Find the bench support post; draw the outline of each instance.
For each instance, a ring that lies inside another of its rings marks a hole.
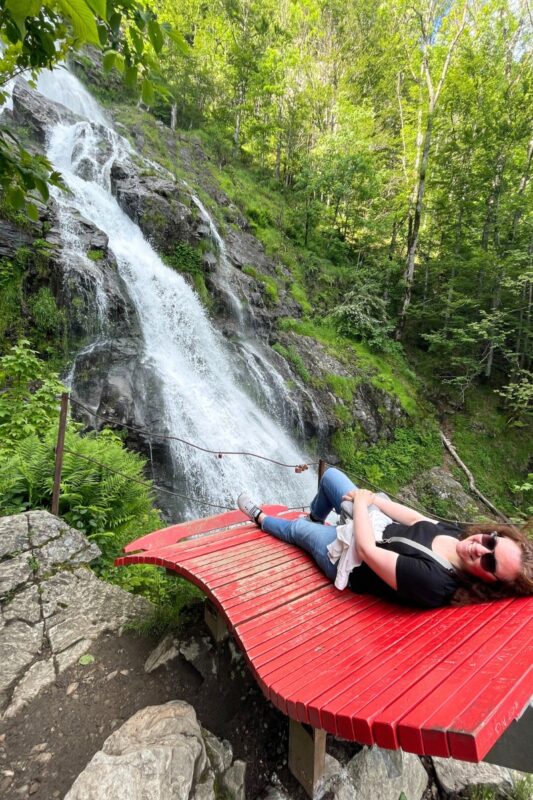
[[[209,599],[206,599],[204,606],[204,619],[214,639],[217,643],[225,639],[228,635],[228,630],[222,617],[216,608]]]
[[[303,787],[309,796],[313,797],[316,788],[324,773],[326,745],[326,734],[324,730],[312,728],[308,729],[298,722],[289,718],[289,756],[288,763],[290,771]]]

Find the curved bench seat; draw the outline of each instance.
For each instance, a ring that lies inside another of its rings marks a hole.
[[[272,703],[290,718],[346,739],[414,753],[480,761],[528,703],[533,691],[533,598],[524,598],[427,611],[389,604],[375,597],[337,591],[305,553],[262,532],[238,511],[173,526],[133,541],[115,564],[152,564],[172,570],[196,584],[214,604],[240,646],[259,685]],[[300,513],[271,505],[265,511],[292,519]]]

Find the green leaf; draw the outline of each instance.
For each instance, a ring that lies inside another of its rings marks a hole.
[[[5,8],[10,14],[21,36],[24,37],[26,32],[26,27],[25,22],[26,18],[38,14],[40,5],[33,0],[6,0]]]
[[[137,67],[133,65],[125,67],[124,78],[124,82],[127,87],[131,89],[135,88],[137,83]]]
[[[162,27],[166,34],[171,40],[175,44],[177,45],[179,51],[184,55],[188,55],[190,50],[188,43],[186,41],[180,32],[166,24],[165,23]]]
[[[140,33],[135,28],[131,28],[129,32],[130,32],[131,38],[135,49],[138,55],[142,54],[144,47],[144,42],[142,37]]]
[[[49,199],[49,192],[48,187],[46,181],[39,177],[35,175],[35,186],[41,195],[41,196],[45,202]]]
[[[26,212],[28,216],[32,221],[37,222],[39,221],[39,212],[36,206],[32,203],[28,203],[26,206]]]
[[[107,11],[105,6],[107,5],[106,0],[86,0],[88,4],[94,13],[99,17],[104,20],[106,20]]]
[[[125,65],[124,57],[122,53],[116,52],[115,61],[115,68],[121,73],[125,72],[124,71]]]
[[[9,11],[13,17],[16,15],[25,18],[29,16],[36,16],[39,12],[41,5],[40,0],[6,0],[5,5],[5,9]]]
[[[90,654],[85,654],[80,657],[78,663],[83,666],[84,666],[92,664],[95,660],[94,656]]]
[[[150,20],[148,23],[148,35],[156,53],[160,52],[163,46],[164,40],[162,32],[160,27],[158,23],[154,20]]]
[[[104,53],[103,60],[103,64],[104,72],[109,72],[115,66],[116,56],[116,51],[112,50],[109,50]]]
[[[121,24],[122,18],[121,14],[115,12],[111,15],[109,19],[109,23],[113,33],[116,35],[119,33]]]
[[[7,193],[7,200],[10,205],[16,210],[20,210],[24,205],[25,201],[25,197],[24,193],[20,187],[12,187]]]
[[[99,45],[99,40],[95,17],[93,12],[85,0],[58,0],[58,4],[65,16],[71,21],[75,34],[83,41],[94,44]]]
[[[142,100],[145,105],[149,106],[153,105],[154,101],[154,91],[152,83],[146,78],[143,80],[141,94]]]
[[[108,32],[107,28],[103,23],[97,24],[97,29],[100,45],[103,46],[107,43],[108,39]]]

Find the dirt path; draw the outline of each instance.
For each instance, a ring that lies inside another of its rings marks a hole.
[[[112,636],[100,639],[91,651],[94,661],[88,665],[77,664],[62,674],[60,678],[3,727],[0,742],[0,796],[7,800],[31,797],[35,800],[50,800],[64,797],[74,780],[111,732],[141,708],[175,699],[185,700],[194,706],[201,724],[220,738],[227,738],[233,746],[234,756],[247,762],[246,797],[256,798],[276,773],[295,800],[303,800],[304,794],[287,770],[287,720],[264,698],[240,657],[236,659],[234,647],[227,641],[212,650],[216,672],[203,678],[196,668],[181,657],[149,674],[143,670],[146,659],[158,641],[129,633],[120,637]],[[206,636],[207,632],[198,610],[179,637],[184,639],[194,635]]]

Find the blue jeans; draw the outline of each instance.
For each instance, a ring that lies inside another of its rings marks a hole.
[[[336,539],[336,527],[323,524],[324,520],[333,509],[339,513],[343,495],[356,487],[350,479],[338,469],[332,467],[326,470],[320,482],[318,493],[311,502],[310,509],[313,518],[320,521],[314,522],[305,517],[291,520],[270,516],[266,516],[262,524],[262,529],[267,532],[288,543],[295,544],[310,554],[320,568],[330,580],[334,581],[337,573],[337,565],[331,562],[328,555],[327,546]]]

